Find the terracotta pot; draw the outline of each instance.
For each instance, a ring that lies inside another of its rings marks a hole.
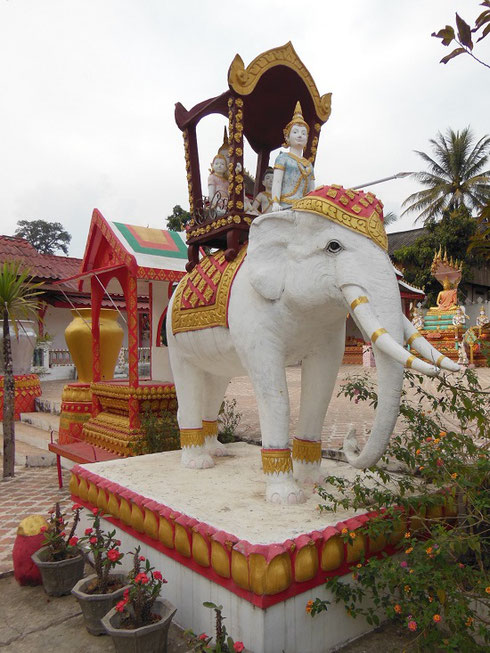
[[[12,353],[13,371],[13,375],[21,375],[30,374],[33,358],[33,354],[36,343],[37,336],[34,327],[34,322],[26,320],[20,320],[18,323],[18,337],[16,337],[13,324],[9,321],[9,327]],[[3,322],[0,326],[0,375],[4,375],[3,346]]]
[[[91,315],[92,309],[79,309],[71,311],[73,319],[65,331],[65,337],[68,348],[77,369],[78,380],[83,383],[90,383],[93,379],[92,334],[92,320]],[[101,380],[107,380],[113,378],[118,356],[123,340],[123,330],[117,321],[118,311],[111,309],[101,309],[99,322],[100,334],[100,346]]]
[[[122,616],[114,607],[102,620],[105,630],[112,638],[116,653],[167,653],[167,646],[168,634],[172,619],[177,610],[169,601],[161,599],[157,599],[154,604],[152,611],[161,617],[160,621],[152,624],[131,630],[120,628]]]
[[[80,605],[84,619],[85,625],[89,633],[96,635],[107,634],[101,620],[122,598],[124,591],[130,585],[124,585],[119,589],[111,593],[103,594],[89,594],[85,592],[90,583],[97,578],[96,573],[79,581],[73,588],[71,592],[77,599]],[[128,578],[123,574],[111,574],[109,578],[125,583]]]
[[[49,547],[43,547],[36,552],[30,557],[37,566],[41,574],[44,589],[49,596],[61,596],[69,594],[77,583],[83,576],[84,572],[84,560],[81,554],[76,557],[54,562],[48,560],[49,554]]]

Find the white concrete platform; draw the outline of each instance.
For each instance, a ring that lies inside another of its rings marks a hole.
[[[260,448],[243,443],[227,445],[232,456],[215,459],[216,465],[213,469],[193,470],[180,467],[180,451],[76,466],[73,470],[72,492],[88,507],[105,505],[111,523],[107,522],[107,529],[116,526],[123,553],[139,545],[154,566],[162,571],[168,582],[163,592],[178,608],[177,623],[196,632],[213,633],[213,612],[201,605],[205,600],[222,604],[228,631],[255,653],[326,653],[372,629],[365,621],[348,617],[343,606],[333,604],[327,613],[312,618],[305,611],[307,601],[314,598],[331,599],[324,587],[325,578],[334,574],[351,579],[350,568],[370,545],[361,534],[350,547],[341,540],[340,530],[347,526],[351,532],[363,524],[363,516],[352,512],[327,513],[318,511],[319,497],[313,493],[303,505],[285,506],[266,503]],[[321,465],[325,475],[337,473],[351,479],[358,471],[339,461],[324,460]],[[127,555],[124,566],[129,569],[132,557]]]

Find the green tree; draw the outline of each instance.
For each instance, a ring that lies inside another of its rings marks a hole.
[[[446,210],[442,218],[439,222],[432,221],[427,223],[424,232],[412,245],[396,250],[393,254],[394,261],[403,265],[405,278],[408,283],[424,289],[427,296],[427,302],[429,306],[435,305],[437,294],[442,289],[440,285],[431,273],[431,267],[435,252],[441,247],[443,252],[447,251],[447,256],[463,262],[462,279],[460,286],[460,295],[464,288],[464,281],[471,281],[471,267],[480,265],[483,261],[477,252],[466,253],[468,245],[478,228],[477,222],[465,207],[461,207],[451,212]]]
[[[15,335],[17,336],[19,327],[19,321],[33,316],[37,317],[37,296],[42,293],[38,289],[41,284],[32,284],[32,278],[27,270],[21,268],[21,264],[14,262],[4,262],[0,269],[0,318],[3,324],[3,352],[4,374],[3,419],[3,478],[14,477],[15,455],[15,433],[14,410],[15,384],[14,379],[10,328],[13,327]]]
[[[183,231],[185,227],[191,218],[191,213],[183,209],[180,205],[174,206],[172,214],[167,217],[167,226],[168,230],[175,231]]]
[[[403,213],[418,212],[418,218],[426,223],[438,218],[447,210],[452,211],[463,206],[470,210],[479,210],[490,201],[490,170],[483,170],[487,164],[490,156],[490,136],[484,136],[475,143],[475,139],[469,127],[460,132],[449,129],[445,136],[439,132],[436,139],[431,139],[433,158],[424,152],[415,151],[428,165],[428,170],[412,174],[426,188],[409,196],[401,206],[407,207]]]
[[[18,227],[15,232],[15,235],[24,238],[36,248],[39,253],[46,254],[54,254],[57,250],[61,250],[66,256],[68,253],[68,246],[71,240],[71,236],[63,227],[61,223],[57,222],[48,222],[44,220],[21,220],[17,222]]]
[[[459,46],[448,55],[447,55],[439,62],[445,64],[452,59],[462,54],[467,54],[483,66],[490,68],[490,65],[475,56],[473,50],[474,46],[472,36],[482,30],[480,35],[476,42],[477,43],[485,38],[490,32],[490,0],[486,0],[480,4],[486,9],[477,17],[473,28],[469,26],[456,12],[456,32],[452,26],[447,25],[437,33],[432,33],[433,37],[440,38],[443,45],[447,47],[454,42]]]

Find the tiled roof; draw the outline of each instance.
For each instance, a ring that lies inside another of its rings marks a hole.
[[[35,278],[42,279],[51,279],[56,280],[71,277],[79,273],[82,263],[81,259],[70,257],[53,255],[41,254],[28,242],[24,239],[19,237],[0,235],[0,263],[7,261],[17,261],[23,264]]]

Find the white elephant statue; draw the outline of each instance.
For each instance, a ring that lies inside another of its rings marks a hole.
[[[359,454],[354,431],[345,436],[344,451],[349,463],[360,469],[374,465],[385,452],[398,416],[404,366],[433,376],[442,368],[456,372],[460,367],[431,346],[403,314],[396,276],[387,252],[387,240],[382,220],[382,204],[371,194],[335,186],[322,186],[296,202],[293,208],[257,217],[250,227],[248,251],[242,250],[235,262],[228,293],[220,296],[213,283],[215,270],[225,270],[224,254],[214,254],[214,268],[206,256],[196,270],[182,280],[171,301],[167,330],[170,359],[178,398],[178,419],[181,432],[182,464],[187,467],[204,468],[213,466],[213,456],[226,455],[226,448],[217,441],[217,415],[231,377],[248,375],[253,385],[258,406],[262,439],[262,458],[266,481],[266,500],[276,503],[299,503],[306,499],[301,485],[319,481],[322,427],[344,353],[346,315],[350,313],[367,341],[372,341],[377,366],[379,403],[370,437]],[[285,367],[301,361],[302,370],[300,414],[291,452],[289,445],[289,403]],[[217,303],[227,312],[225,322],[212,322]],[[432,365],[413,355],[416,350]],[[208,306],[214,290],[215,306]],[[208,287],[201,278],[212,279]],[[403,345],[410,344],[410,353]]]

